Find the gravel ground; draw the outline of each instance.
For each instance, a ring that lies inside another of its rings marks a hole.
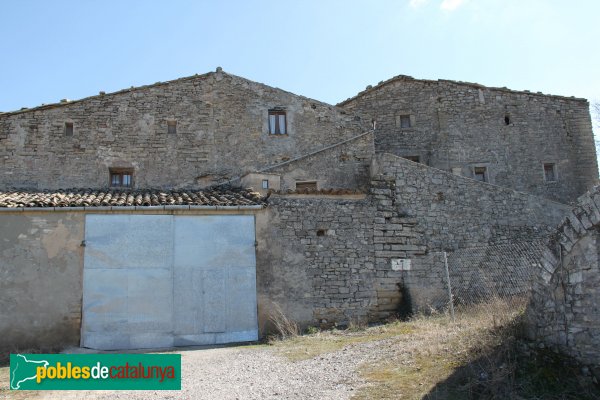
[[[325,354],[306,360],[291,362],[279,354],[275,348],[265,346],[247,347],[231,347],[198,349],[176,352],[182,354],[182,391],[115,391],[39,392],[43,399],[239,399],[349,399],[363,383],[357,370],[362,363],[374,361],[384,356],[389,349],[389,341],[383,340],[350,345],[339,351]]]

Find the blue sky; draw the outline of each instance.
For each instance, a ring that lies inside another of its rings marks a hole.
[[[211,71],[220,66],[228,72],[330,103],[336,103],[352,96],[367,86],[400,74],[429,79],[451,79],[563,95],[600,100],[600,22],[600,0],[481,0],[311,1],[136,1],[59,1],[4,0],[0,4],[2,49],[0,67],[0,111],[7,111],[91,95]]]

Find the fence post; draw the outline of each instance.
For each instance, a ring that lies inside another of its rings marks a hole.
[[[447,259],[447,255],[446,251],[443,252],[444,256],[444,259],[445,271],[447,282],[448,293],[449,303],[451,313],[452,321],[455,322],[455,318],[453,302],[449,272],[448,264]]]

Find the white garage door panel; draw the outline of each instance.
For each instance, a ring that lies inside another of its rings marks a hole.
[[[231,269],[228,284],[229,291],[239,297],[240,301],[231,306],[228,311],[228,320],[231,323],[230,330],[243,332],[252,330],[255,326],[250,319],[244,316],[255,314],[257,309],[256,296],[256,276],[254,267],[236,267]],[[243,299],[249,299],[246,301],[241,301]]]
[[[254,248],[254,216],[223,216],[87,215],[86,220],[86,246],[84,266],[84,281],[82,346],[100,349],[126,349],[211,344],[254,340],[258,339],[256,307],[256,274]]]
[[[173,216],[123,215],[87,215],[86,220],[86,236],[85,265],[86,269],[103,268],[170,268],[172,261],[172,246]]]
[[[254,216],[235,216],[182,217],[175,218],[175,266],[194,266],[198,268],[208,268],[251,265],[255,266],[255,253]]]
[[[199,326],[204,333],[212,333],[225,332],[228,307],[228,303],[233,294],[226,290],[227,269],[214,269],[212,270],[202,270],[194,276],[194,280],[198,287],[202,287],[201,306],[198,314],[199,320]]]

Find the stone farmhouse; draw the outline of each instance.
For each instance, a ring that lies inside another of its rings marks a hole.
[[[381,321],[396,313],[406,291],[416,307],[425,304],[437,278],[419,261],[427,252],[546,238],[559,225],[577,198],[597,183],[598,171],[587,100],[515,91],[460,82],[419,80],[398,75],[335,106],[231,75],[217,68],[216,72],[70,101],[0,114],[0,310],[0,333],[4,349],[77,345],[98,349],[150,348],[258,340],[270,329],[270,318],[278,310],[302,325],[339,326],[354,321]]]

